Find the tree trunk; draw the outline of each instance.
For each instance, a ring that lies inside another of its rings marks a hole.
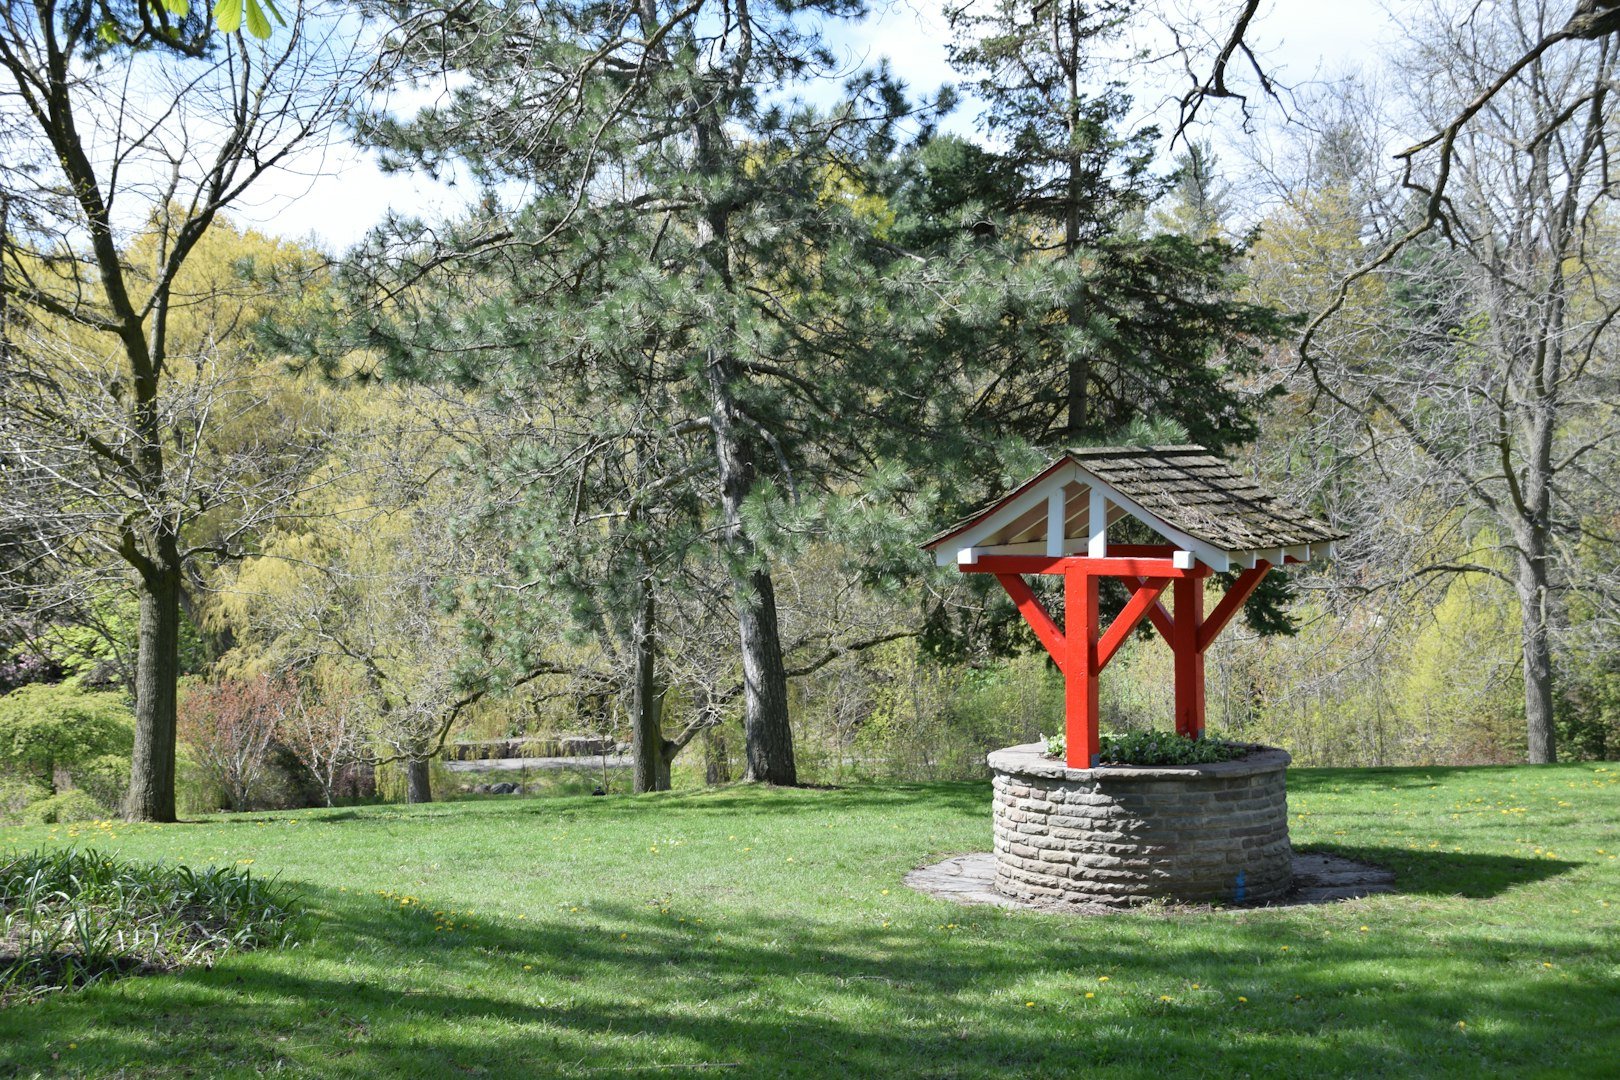
[[[1522,663],[1528,742],[1528,761],[1534,765],[1556,762],[1556,738],[1553,717],[1554,692],[1549,629],[1551,621],[1550,596],[1544,538],[1532,527],[1521,528],[1515,564],[1515,582],[1521,618]]]
[[[1064,64],[1068,97],[1066,104],[1066,123],[1069,139],[1063,258],[1072,262],[1079,251],[1081,217],[1080,194],[1085,186],[1082,163],[1078,41],[1077,28],[1071,20],[1070,30],[1077,35],[1070,42],[1074,50],[1060,60]],[[1088,352],[1080,351],[1071,356],[1067,364],[1066,411],[1065,424],[1067,445],[1071,446],[1089,428],[1090,416],[1089,388],[1092,375],[1091,358]],[[1078,294],[1070,300],[1065,313],[1068,326],[1077,328],[1084,324],[1087,314],[1083,295]],[[1054,42],[1062,40],[1057,22],[1066,15],[1072,20],[1079,14],[1073,3],[1063,9],[1053,6]]]
[[[789,723],[785,668],[782,659],[773,584],[769,573],[761,568],[748,575],[745,587],[738,593],[744,684],[745,779],[792,787],[797,783],[792,731]]]
[[[656,663],[655,598],[650,582],[644,578],[637,584],[638,602],[631,624],[635,665],[631,688],[633,791],[639,793],[669,789],[669,765],[662,731],[661,714],[662,697],[656,685]]]
[[[411,804],[423,804],[432,802],[430,761],[425,758],[412,758],[406,762],[407,788],[407,802]]]
[[[707,371],[713,410],[712,420],[719,469],[724,527],[721,537],[729,559],[734,598],[738,613],[744,691],[745,779],[786,786],[797,784],[787,700],[785,667],[782,656],[773,584],[769,570],[757,564],[757,551],[742,522],[743,505],[752,487],[754,471],[749,450],[736,428],[735,406],[725,365],[712,353]]]
[[[718,725],[705,730],[704,737],[705,783],[712,786],[729,783],[731,779],[729,753],[723,728]]]
[[[786,786],[797,784],[787,700],[786,681],[771,574],[759,561],[757,548],[743,526],[742,510],[754,482],[753,440],[744,437],[732,381],[737,377],[734,360],[721,349],[710,347],[705,364],[720,485],[723,526],[721,542],[727,556],[739,621],[744,687],[744,727],[747,764],[745,779]],[[710,205],[702,220],[700,243],[706,263],[728,292],[736,289],[729,262],[728,213],[723,205]],[[711,117],[696,125],[699,157],[713,174],[720,171],[714,160],[724,136],[721,124]]]
[[[142,576],[139,593],[139,624],[136,662],[135,727],[130,788],[124,810],[128,821],[171,822],[176,820],[175,781],[177,686],[181,575],[176,551],[164,551]],[[160,545],[171,549],[175,547],[172,541]]]

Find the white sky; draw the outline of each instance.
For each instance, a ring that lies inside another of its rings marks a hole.
[[[368,153],[345,142],[328,147],[323,155],[305,155],[295,171],[267,177],[231,215],[235,220],[281,237],[312,240],[337,251],[355,242],[390,209],[430,216],[456,208],[464,194],[418,177],[383,174]],[[1315,80],[1379,68],[1389,37],[1389,21],[1382,0],[1271,0],[1253,24],[1250,39],[1274,76],[1285,85],[1302,86]],[[873,14],[858,24],[828,27],[828,38],[854,68],[887,56],[896,74],[919,93],[959,80],[946,60],[948,33],[940,14],[941,0],[873,0]],[[1155,78],[1138,68],[1130,83],[1140,111],[1165,127],[1174,125],[1174,95],[1184,88],[1185,75],[1166,63]],[[1202,31],[1211,37],[1224,36],[1231,22],[1232,0],[1168,0],[1185,15],[1191,13]],[[1215,134],[1234,131],[1237,119],[1236,103],[1210,103]],[[975,129],[974,101],[966,99],[946,127],[966,134]],[[1261,126],[1285,123],[1280,109],[1262,109]]]

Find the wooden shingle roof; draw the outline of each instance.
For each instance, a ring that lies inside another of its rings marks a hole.
[[[1323,550],[1344,534],[1273,497],[1204,447],[1191,445],[1133,447],[1123,446],[1071,449],[1021,486],[924,543],[943,560],[959,549],[981,547],[985,551],[1021,551],[1042,547],[1069,550],[1093,533],[1088,489],[1107,500],[1099,505],[1110,522],[1127,515],[1143,522],[1170,542],[1193,549],[1204,562],[1224,571],[1232,560],[1251,564],[1257,553],[1272,552],[1274,561],[1309,559],[1311,546]],[[1062,522],[1058,540],[1042,543],[1054,521]]]
[[[1142,447],[1105,447],[1070,450],[1068,458],[1172,527],[1227,551],[1266,549],[1329,542],[1343,538],[1344,534],[1275,498],[1235,471],[1229,464],[1198,444]]]

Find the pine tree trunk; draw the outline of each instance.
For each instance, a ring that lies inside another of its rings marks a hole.
[[[730,561],[734,597],[738,613],[743,678],[746,779],[790,787],[797,783],[783,662],[772,577],[767,569],[757,565],[757,549],[743,527],[742,510],[753,483],[754,469],[749,450],[738,431],[734,405],[724,364],[712,354],[708,367],[714,436],[719,468],[724,528],[721,536]]]
[[[423,804],[432,802],[431,777],[430,763],[428,759],[409,759],[406,764],[407,788],[407,802],[411,804]]]
[[[752,440],[743,434],[733,383],[738,376],[733,357],[712,345],[704,362],[710,398],[712,428],[721,490],[722,529],[721,542],[728,560],[739,624],[744,686],[745,779],[786,786],[797,785],[783,661],[772,580],[743,524],[743,507],[756,477]],[[729,259],[729,216],[725,204],[710,204],[701,220],[699,243],[708,268],[726,292],[737,290]],[[710,175],[721,175],[720,148],[725,142],[724,127],[714,115],[705,113],[695,128],[699,161]]]
[[[1065,193],[1065,212],[1063,258],[1073,262],[1080,248],[1081,193],[1085,188],[1081,154],[1081,124],[1078,56],[1071,53],[1059,60],[1065,64],[1067,80],[1066,124],[1070,142],[1068,150],[1068,187]],[[1089,388],[1092,376],[1091,356],[1082,349],[1071,355],[1067,365],[1066,410],[1066,442],[1071,447],[1086,431],[1090,422]],[[1077,328],[1084,324],[1087,314],[1084,296],[1078,294],[1071,299],[1065,314],[1068,326]],[[1072,2],[1066,9],[1053,5],[1052,16],[1055,21],[1075,11]],[[1054,41],[1061,40],[1061,33],[1054,26]]]
[[[631,626],[635,663],[631,690],[633,790],[638,793],[670,789],[669,768],[661,722],[662,697],[656,685],[656,662],[655,597],[649,581],[642,579],[638,584],[638,602]]]
[[[181,575],[176,544],[172,539],[161,541],[159,556],[140,579],[139,618],[135,689],[135,729],[130,786],[124,809],[127,821],[172,822],[176,820],[175,780],[177,687]]]
[[[746,585],[738,594],[744,686],[745,779],[786,786],[797,785],[792,732],[789,720],[785,668],[782,658],[773,583],[768,571],[758,570],[748,576]]]

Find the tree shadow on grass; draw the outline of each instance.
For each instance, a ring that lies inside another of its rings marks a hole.
[[[0,1073],[73,1071],[73,1056],[142,1074],[226,1075],[278,1070],[323,1076],[580,1075],[723,1066],[748,1076],[1057,1076],[1105,1067],[1113,1075],[1491,1075],[1559,1062],[1598,1072],[1620,1042],[1612,1006],[1620,981],[1612,976],[1557,981],[1543,972],[1579,959],[1580,952],[1453,931],[1442,948],[1417,929],[1324,941],[1309,923],[1253,915],[1236,919],[1051,920],[1025,914],[924,905],[892,919],[855,924],[806,916],[734,915],[621,900],[570,912],[440,931],[432,911],[314,887],[307,890],[324,921],[302,952],[234,956],[210,970],[123,983],[0,1014]],[[1548,1016],[1599,1023],[1549,1024]]]
[[[1394,890],[1400,894],[1460,897],[1470,899],[1490,899],[1516,888],[1537,883],[1570,872],[1585,864],[1572,861],[1460,852],[1427,851],[1383,846],[1310,844],[1296,847],[1298,853],[1314,852],[1336,855],[1392,871],[1395,875]]]

